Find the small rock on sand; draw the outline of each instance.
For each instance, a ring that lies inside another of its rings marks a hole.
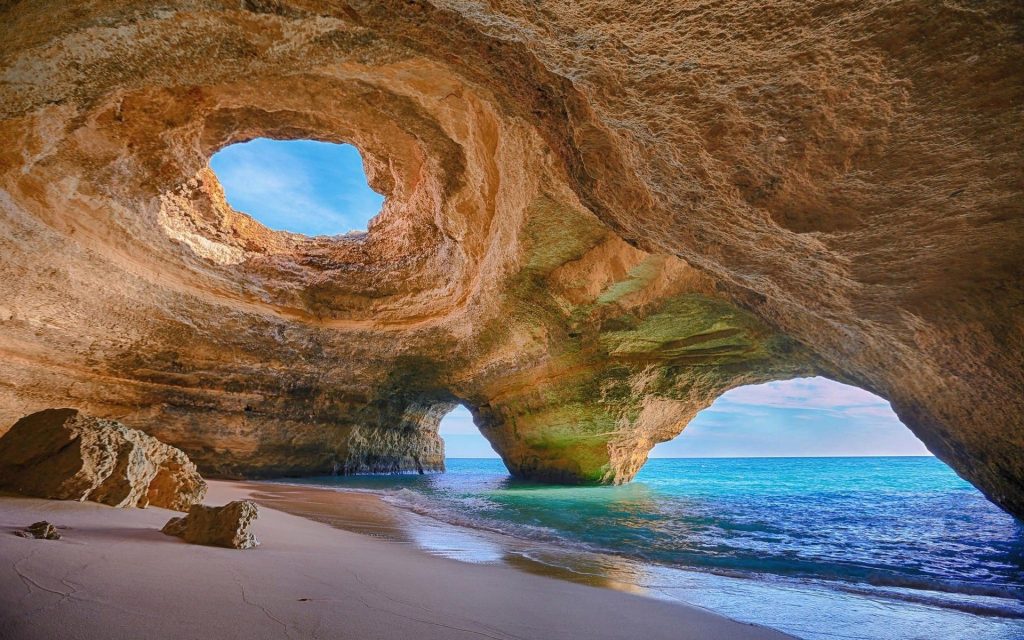
[[[251,532],[251,528],[258,515],[257,505],[250,500],[234,501],[220,507],[193,505],[185,517],[171,518],[161,530],[165,534],[180,537],[188,543],[240,549],[256,547],[260,543]]]
[[[53,524],[46,521],[39,521],[20,531],[17,531],[16,534],[22,537],[29,538],[53,540],[57,540],[61,539],[61,535]]]

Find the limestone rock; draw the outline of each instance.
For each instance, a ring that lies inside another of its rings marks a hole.
[[[39,521],[31,525],[24,530],[16,532],[18,536],[29,538],[53,540],[58,540],[62,537],[54,525],[46,521]]]
[[[118,507],[145,507],[150,505],[181,511],[202,499],[207,488],[194,465],[182,451],[114,421],[87,416],[74,409],[49,409],[24,417],[0,438],[0,487],[25,495],[54,499],[88,500]]]
[[[435,470],[443,463],[437,416],[462,401],[514,474],[564,482],[623,482],[632,478],[654,444],[679,434],[698,411],[735,385],[823,374],[882,395],[931,450],[1007,510],[1024,516],[1024,117],[1024,44],[1021,0],[865,0],[851,4],[772,0],[769,11],[748,0],[698,3],[557,0],[332,2],[325,0],[246,2],[38,0],[0,5],[0,424],[42,407],[71,405],[136,426],[186,451],[204,473],[229,476]],[[352,143],[362,151],[370,184],[388,198],[366,234],[317,238],[273,231],[229,206],[207,161],[219,148],[259,136]]]
[[[162,530],[165,534],[182,538],[188,543],[242,549],[255,548],[259,543],[250,530],[258,515],[258,506],[253,502],[248,500],[231,502],[219,507],[194,504],[186,516],[173,518],[166,523]]]

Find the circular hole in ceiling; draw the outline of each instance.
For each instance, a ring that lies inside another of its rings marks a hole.
[[[227,202],[236,210],[247,214],[271,229],[311,236],[329,236],[363,232],[368,228],[368,223],[381,209],[384,198],[369,186],[360,153],[354,146],[308,140],[277,140],[258,138],[247,142],[230,145],[215,153],[210,160],[210,166],[222,185]]]

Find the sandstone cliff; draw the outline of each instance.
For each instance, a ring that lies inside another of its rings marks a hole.
[[[60,2],[5,3],[0,26],[0,222],[0,424],[42,407],[70,404],[134,425],[186,450],[206,473],[230,475],[434,469],[443,463],[437,420],[456,402],[464,402],[509,467],[519,475],[574,482],[622,482],[632,477],[654,443],[677,435],[696,412],[736,385],[811,374],[826,375],[881,394],[929,448],[1006,509],[1024,515],[1024,192],[1022,7],[1019,2],[725,2],[713,4],[435,1],[344,3],[307,0]],[[257,136],[352,142],[363,152],[370,182],[388,201],[363,237],[309,238],[271,231],[228,207],[206,161],[217,148]]]

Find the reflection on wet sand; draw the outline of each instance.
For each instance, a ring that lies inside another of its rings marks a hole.
[[[550,548],[494,533],[461,528],[394,507],[373,494],[312,488],[276,483],[250,483],[254,500],[261,505],[348,531],[399,543],[413,544],[429,553],[466,562],[501,564],[529,573],[639,595],[649,595],[648,591],[639,585],[645,581],[641,565],[614,556],[573,552]]]
[[[399,521],[404,514],[391,507],[375,496],[370,494],[313,489],[282,484],[258,483],[249,483],[247,487],[253,490],[253,499],[261,505],[348,531],[396,542],[409,543],[413,541]]]
[[[584,556],[576,556],[571,559],[573,566],[572,570],[546,563],[538,559],[515,553],[508,553],[501,560],[506,564],[528,573],[556,578],[590,586],[611,589],[636,595],[651,595],[648,590],[638,585],[642,579],[635,564],[612,556],[604,557],[599,561],[590,560]],[[566,555],[559,555],[559,562],[566,562]]]

